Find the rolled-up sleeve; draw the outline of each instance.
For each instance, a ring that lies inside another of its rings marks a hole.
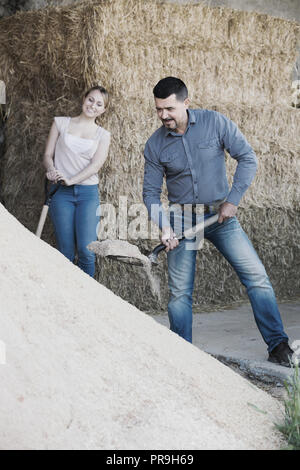
[[[143,199],[149,215],[149,218],[161,228],[170,225],[162,207],[160,198],[161,196],[162,187],[164,175],[164,167],[160,164],[155,152],[151,148],[151,147],[148,141],[145,146],[144,155],[145,160],[144,167]]]
[[[237,167],[234,175],[232,187],[226,199],[226,201],[231,203],[237,206],[246,191],[250,185],[256,173],[258,161],[254,151],[244,136],[235,123],[223,115],[218,113],[220,138],[223,143],[225,150],[229,153],[231,157],[238,161]]]

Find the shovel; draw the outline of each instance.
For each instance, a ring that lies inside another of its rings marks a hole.
[[[120,241],[108,241],[118,248],[114,248],[114,254],[106,253],[108,254],[101,254],[100,246],[109,240],[102,242],[97,241],[92,243],[87,247],[97,255],[103,256],[111,259],[136,266],[154,265],[158,265],[158,256],[161,251],[165,250],[166,246],[162,243],[156,246],[148,256],[142,255],[136,246],[123,241],[122,241],[120,245]],[[185,234],[179,238],[179,243],[183,241],[186,238],[190,238],[200,231],[216,222],[220,214],[216,214],[203,221],[183,233]],[[135,254],[126,254],[127,248]],[[119,242],[120,246],[117,246]]]
[[[44,203],[40,217],[35,235],[39,238],[41,238],[41,235],[44,227],[48,212],[52,197],[56,193],[59,188],[61,184],[59,181],[54,188],[50,191],[48,188],[49,183],[50,183],[48,179],[46,177],[45,182],[45,199]]]

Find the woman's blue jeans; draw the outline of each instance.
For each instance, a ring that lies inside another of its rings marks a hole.
[[[283,325],[273,289],[264,267],[246,234],[241,227],[236,217],[232,217],[221,224],[217,222],[205,229],[204,237],[212,243],[220,251],[235,270],[241,282],[246,288],[258,328],[270,352],[282,341],[289,341],[283,329]],[[170,297],[168,307],[168,312],[171,330],[175,332],[188,341],[192,342],[192,300],[193,291],[197,250],[186,249],[191,240],[184,239],[174,250],[168,252],[168,265]]]
[[[100,205],[98,189],[98,185],[81,185],[63,186],[63,184],[53,196],[50,204],[49,211],[54,226],[57,245],[59,251],[67,257],[73,263],[77,252],[77,263],[78,267],[88,274],[93,277],[95,273],[95,255],[86,246],[91,242],[97,240],[97,227],[100,217]]]

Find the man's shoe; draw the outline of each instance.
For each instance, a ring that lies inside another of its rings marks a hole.
[[[274,348],[269,354],[268,362],[269,361],[283,366],[290,367],[291,367],[292,363],[293,363],[292,358],[294,352],[290,347],[287,342],[282,342]]]

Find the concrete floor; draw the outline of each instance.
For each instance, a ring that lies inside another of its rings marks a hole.
[[[267,361],[268,355],[266,346],[256,326],[250,304],[246,304],[232,309],[207,313],[206,312],[194,314],[193,327],[193,344],[208,353],[228,364],[236,365],[244,372],[253,378],[269,383],[278,383],[283,384],[286,379],[293,374],[292,369],[271,363]],[[285,330],[290,340],[289,344],[297,353],[298,357],[300,361],[300,301],[296,302],[281,303],[279,306]],[[160,323],[169,327],[169,321],[167,315],[155,315],[154,318]]]

